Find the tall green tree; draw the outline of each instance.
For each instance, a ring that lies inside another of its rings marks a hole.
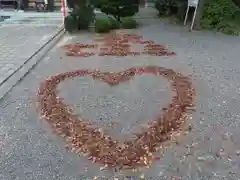
[[[73,8],[74,9],[77,5],[78,7],[87,5],[88,1],[89,0],[67,0],[68,7]]]

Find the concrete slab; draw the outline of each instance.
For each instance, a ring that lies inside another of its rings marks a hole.
[[[43,20],[46,18],[38,18],[41,16],[34,16],[34,14],[25,15],[21,17],[16,18],[12,18],[11,21],[3,22],[0,25],[0,65],[1,63],[0,72],[0,85],[1,97],[3,97],[6,90],[3,88],[8,81],[7,80],[23,66],[24,66],[29,59],[44,46],[53,38],[63,29],[61,20],[61,16],[57,19],[51,19],[51,16],[44,16],[49,19],[47,23]],[[29,22],[24,22],[25,18],[29,18],[33,21]]]

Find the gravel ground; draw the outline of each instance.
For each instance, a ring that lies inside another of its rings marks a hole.
[[[100,57],[94,56],[87,58],[66,57],[60,46],[67,43],[73,42],[88,43],[93,42],[93,34],[83,33],[75,37],[66,35],[58,45],[49,52],[46,56],[0,103],[0,139],[0,162],[0,179],[9,180],[19,179],[24,180],[58,179],[63,180],[84,180],[96,176],[100,177],[105,176],[113,180],[113,175],[141,175],[141,173],[134,173],[126,171],[118,173],[106,170],[100,172],[98,164],[93,164],[86,159],[68,151],[63,140],[54,134],[46,123],[40,118],[35,105],[37,88],[45,78],[58,73],[84,68],[92,69],[97,68],[104,71],[118,71],[131,67],[150,65],[155,65],[170,68],[188,75],[192,75],[194,85],[197,91],[197,109],[190,121],[193,125],[193,130],[179,140],[177,145],[173,144],[167,148],[167,152],[158,153],[159,159],[148,169],[142,171],[147,179],[167,179],[171,177],[193,180],[204,179],[220,179],[237,180],[240,175],[240,143],[239,136],[240,114],[238,108],[240,104],[240,68],[238,60],[240,45],[240,38],[204,32],[195,32],[189,33],[186,29],[166,24],[157,20],[147,20],[148,26],[143,26],[135,31],[138,35],[143,35],[145,40],[153,40],[159,43],[169,45],[169,50],[176,52],[177,56],[165,57],[152,57],[148,56],[134,57]],[[66,103],[73,108],[75,113],[88,118],[107,129],[114,136],[121,138],[123,134],[127,135],[131,132],[138,130],[136,124],[147,122],[144,119],[150,119],[157,115],[159,108],[170,102],[172,95],[169,84],[166,80],[150,76],[141,76],[135,78],[133,82],[121,84],[117,87],[111,88],[103,83],[89,78],[77,78],[61,83],[58,88],[59,96],[64,98]],[[113,120],[119,123],[115,128],[107,125]]]

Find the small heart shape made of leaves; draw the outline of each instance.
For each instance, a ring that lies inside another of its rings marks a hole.
[[[145,166],[149,166],[154,158],[153,153],[157,151],[161,147],[163,143],[171,139],[174,134],[181,132],[187,116],[193,110],[195,99],[195,91],[192,85],[190,78],[179,73],[174,72],[173,70],[154,66],[149,66],[145,67],[140,67],[132,68],[119,72],[115,73],[86,70],[78,70],[71,72],[66,72],[49,78],[42,83],[38,91],[38,104],[41,114],[46,121],[48,121],[56,133],[65,138],[67,142],[71,147],[73,151],[86,154],[92,162],[97,162],[102,164],[106,167],[112,168],[115,167],[127,169],[131,169]],[[56,89],[59,83],[67,79],[79,76],[92,76],[93,78],[101,80],[110,85],[116,85],[134,78],[135,75],[152,74],[158,76],[162,76],[170,81],[172,88],[176,93],[170,104],[162,109],[163,112],[151,122],[145,130],[136,134],[134,139],[129,139],[121,142],[112,138],[101,129],[93,126],[85,119],[77,116],[73,114],[71,109],[65,104],[64,104],[62,99],[58,97]]]
[[[120,34],[110,33],[104,38],[100,40],[104,42],[102,45],[94,44],[67,44],[62,47],[67,50],[66,54],[68,55],[66,56],[87,57],[92,56],[97,54],[99,56],[138,56],[142,54],[145,54],[153,56],[172,56],[177,54],[174,52],[170,52],[166,46],[159,44],[155,44],[154,41],[150,40],[144,40],[143,37],[135,34]],[[131,48],[134,44],[140,44],[144,45],[144,50],[141,52],[136,51],[132,51]],[[89,49],[94,50],[96,50],[93,52],[88,52]],[[99,52],[98,51],[98,46],[100,47]],[[85,49],[86,51],[82,50]]]

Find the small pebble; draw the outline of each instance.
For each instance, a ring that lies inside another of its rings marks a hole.
[[[192,125],[190,123],[188,126],[188,131],[192,131]]]
[[[212,160],[214,159],[212,155],[208,155],[204,156],[200,156],[196,159],[199,161],[203,161]]]
[[[140,177],[141,179],[145,179],[143,178],[145,177],[143,173]]]
[[[154,160],[160,160],[161,158],[162,157],[156,156],[155,155]]]
[[[218,151],[217,153],[216,151],[216,156],[219,157],[225,156],[226,154],[226,153],[222,151]]]
[[[176,176],[172,178],[174,179],[172,180],[180,180],[182,178],[178,176]]]
[[[87,172],[88,170],[87,166],[86,168],[85,166],[84,171]]]
[[[164,173],[163,172],[159,172],[158,176],[163,176]]]
[[[240,154],[240,150],[236,150],[236,155],[239,156]]]
[[[175,142],[176,145],[179,145],[180,143],[177,139]]]
[[[102,166],[104,167],[100,167],[100,171],[101,171],[107,168],[106,166]]]
[[[224,139],[222,140],[227,140],[231,139],[231,135],[232,137],[231,133],[227,132],[228,133],[224,133],[222,137]]]
[[[201,161],[205,161],[206,159],[206,157],[203,157],[201,156],[196,158],[198,159],[196,160]]]

